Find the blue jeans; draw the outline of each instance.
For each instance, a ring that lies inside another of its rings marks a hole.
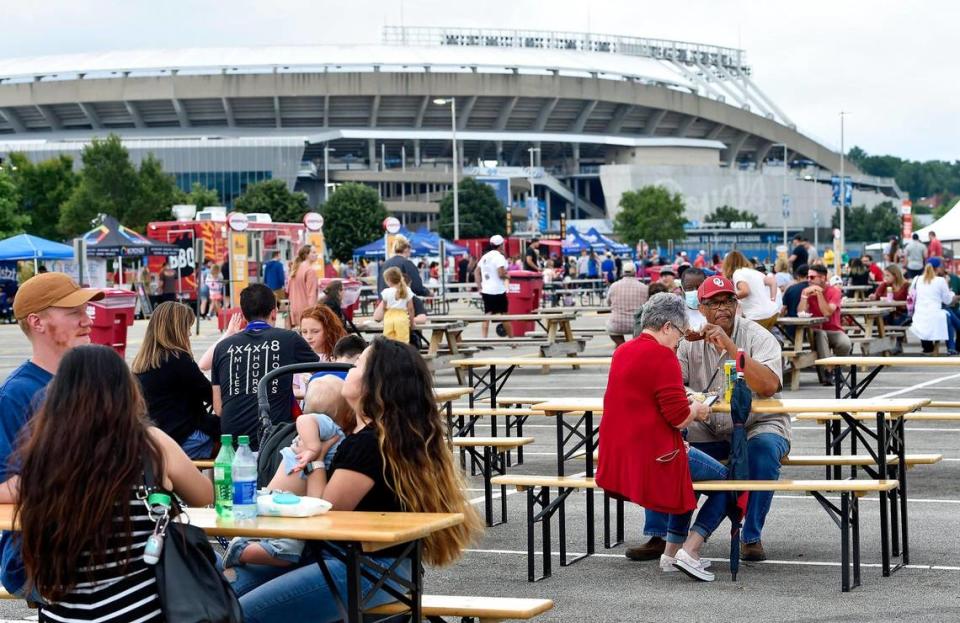
[[[762,433],[748,440],[748,467],[750,479],[761,480],[778,480],[781,466],[780,462],[789,450],[789,442],[779,435],[772,433]],[[752,543],[760,541],[762,529],[773,498],[773,492],[751,492],[741,535],[742,543]],[[668,515],[647,510],[645,514],[644,536],[667,538],[669,527]],[[705,444],[691,444],[719,459],[726,459],[729,453],[729,444],[725,442],[713,442]]]
[[[729,494],[725,492],[715,492],[708,495],[708,499],[698,513],[692,529],[699,534],[706,540],[721,523],[725,515]],[[713,480],[723,480],[727,478],[727,468],[705,453],[692,447],[688,451],[688,459],[692,481]],[[688,536],[693,510],[686,513],[666,515],[666,538],[668,542],[682,544]]]
[[[338,621],[342,618],[333,592],[328,585],[320,568],[312,556],[305,554],[298,567],[282,568],[258,565],[242,565],[232,568],[237,574],[230,581],[240,600],[246,623],[305,621],[313,621],[318,623]],[[341,598],[346,602],[347,590],[346,565],[325,553],[325,561]],[[366,605],[371,607],[395,601],[394,597],[381,588]],[[398,571],[404,578],[411,578],[410,562],[406,559]],[[374,584],[363,576],[361,582],[361,592],[365,595]],[[375,561],[382,566],[389,567],[395,559],[376,556]],[[402,593],[403,589],[391,582],[391,587]]]

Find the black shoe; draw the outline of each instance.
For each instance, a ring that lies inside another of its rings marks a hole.
[[[664,539],[659,537],[651,537],[645,544],[636,547],[628,548],[625,552],[625,556],[629,559],[635,561],[659,560],[660,556],[664,553],[666,543]]]

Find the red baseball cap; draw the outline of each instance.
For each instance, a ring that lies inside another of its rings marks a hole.
[[[721,275],[717,274],[706,278],[698,288],[698,298],[702,301],[721,293],[727,293],[735,296],[735,290],[732,282]]]

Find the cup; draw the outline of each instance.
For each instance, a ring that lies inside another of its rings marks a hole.
[[[893,302],[894,298],[894,296],[893,292],[887,292],[885,296],[886,301],[889,302]]]

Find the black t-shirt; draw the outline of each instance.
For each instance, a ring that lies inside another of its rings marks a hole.
[[[810,285],[807,281],[801,281],[787,288],[782,297],[782,302],[787,311],[786,317],[797,317],[798,308],[803,290]],[[788,326],[783,328],[785,332],[792,340],[795,328]]]
[[[341,443],[335,454],[328,472],[328,480],[339,469],[345,469],[365,475],[374,482],[373,486],[360,501],[354,510],[366,512],[404,512],[402,505],[397,496],[387,483],[384,470],[384,464],[375,430],[369,425],[357,432],[346,436]],[[404,545],[384,549],[378,554],[387,557],[395,557],[401,555]]]
[[[524,267],[525,270],[539,270],[539,264],[540,256],[538,250],[532,247],[533,246],[528,246],[526,252],[527,261]]]
[[[803,264],[808,264],[809,258],[809,254],[807,249],[805,245],[801,244],[795,247],[792,251],[792,253],[796,258],[793,263],[793,269]]]
[[[253,450],[258,448],[259,440],[257,436],[259,429],[257,394],[260,379],[273,369],[296,363],[316,362],[318,358],[301,335],[289,330],[270,327],[265,329],[244,331],[221,341],[215,349],[211,380],[213,386],[220,386],[222,404],[221,417],[221,429],[224,434],[249,435]],[[271,417],[274,423],[291,421],[291,409],[293,400],[292,375],[286,374],[274,379],[269,390]]]
[[[206,405],[212,402],[211,383],[201,371],[193,359],[185,354],[172,354],[158,368],[137,374],[148,408],[149,416],[157,426],[181,445],[201,425],[207,410]]]

